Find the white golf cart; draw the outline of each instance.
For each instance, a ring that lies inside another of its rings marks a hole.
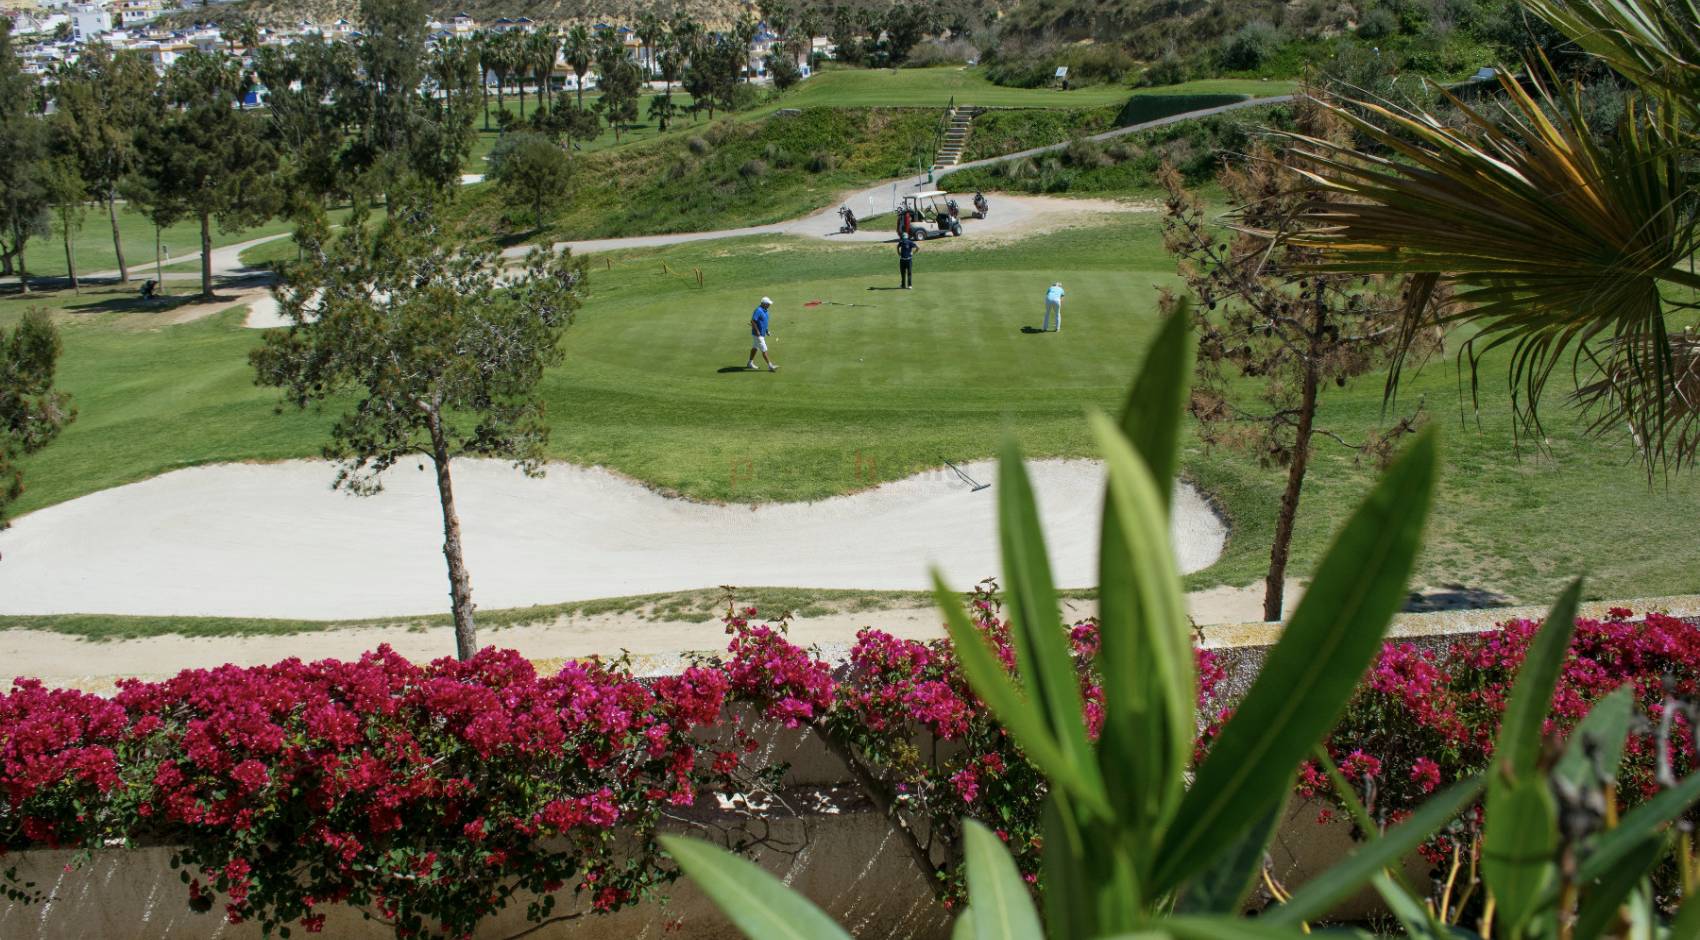
[[[919,239],[942,237],[946,235],[960,236],[962,232],[958,206],[944,191],[935,190],[903,195],[897,213],[899,233],[906,232]],[[936,230],[932,232],[927,231],[927,222],[936,225]]]

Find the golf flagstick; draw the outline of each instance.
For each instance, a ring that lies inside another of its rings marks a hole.
[[[944,460],[945,464],[957,474],[961,480],[971,486],[971,492],[977,492],[989,488],[990,483],[980,483],[970,476],[958,466],[948,460]]]

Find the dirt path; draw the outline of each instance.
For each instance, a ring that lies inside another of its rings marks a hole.
[[[120,677],[165,678],[185,669],[206,669],[228,664],[249,666],[273,663],[289,657],[352,659],[385,643],[416,662],[453,654],[453,634],[447,626],[424,629],[397,626],[344,629],[279,636],[184,637],[164,636],[97,643],[50,631],[0,630],[0,688],[8,687],[14,677],[36,677],[49,684],[105,693]],[[515,649],[532,660],[544,661],[630,652],[639,671],[658,674],[678,665],[680,651],[724,651],[726,638],[718,621],[654,620],[635,612],[565,617],[546,623],[481,631],[484,645]],[[862,627],[873,627],[904,638],[928,640],[946,636],[936,609],[929,607],[901,607],[882,610],[834,613],[794,619],[788,636],[802,646],[819,645],[830,655],[845,649]],[[1187,596],[1192,617],[1200,624],[1252,622],[1260,618],[1262,585],[1245,588],[1217,588]],[[1067,602],[1064,615],[1071,620],[1093,615],[1096,605],[1086,600]]]

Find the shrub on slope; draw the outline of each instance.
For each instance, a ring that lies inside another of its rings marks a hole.
[[[847,189],[914,171],[919,160],[931,160],[940,112],[932,109],[844,109],[817,107],[753,122],[730,119],[703,125],[699,131],[646,144],[575,157],[572,194],[549,234],[555,237],[587,238],[705,230],[778,222],[828,205]],[[470,231],[485,233],[515,231],[491,192],[468,193],[464,218]]]

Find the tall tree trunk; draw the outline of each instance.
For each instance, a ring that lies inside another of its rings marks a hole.
[[[585,73],[579,73],[575,72],[576,78],[576,83],[577,105],[579,109],[583,110],[583,84]]]
[[[112,231],[114,248],[120,275],[120,284],[127,284],[129,280],[126,261],[123,249],[120,231],[116,213],[116,194],[108,192],[107,202]]]
[[[481,87],[483,118],[483,128],[487,133],[490,129],[490,112],[488,104],[488,93],[487,84],[481,81]]]
[[[74,293],[80,294],[80,285],[78,279],[73,252],[70,227],[65,224],[64,228],[64,244],[68,276]]]
[[[1299,417],[1286,487],[1281,500],[1266,582],[1263,616],[1266,622],[1277,622],[1282,619],[1285,571],[1304,479],[1307,469],[1319,388],[1319,382],[1316,360],[1320,322],[1313,323],[1312,335],[1307,353]]]
[[[445,539],[443,548],[449,575],[451,601],[458,658],[464,661],[471,658],[478,650],[470,580],[464,561],[460,525],[455,507],[450,470],[450,457],[439,414],[431,413],[429,422]]]
[[[28,280],[26,250],[28,240],[20,235],[16,240],[17,276],[21,294],[26,294],[30,293]]]
[[[156,291],[161,295],[165,295],[165,282],[163,278],[163,261],[161,231],[161,227],[155,224],[156,270]]]
[[[525,117],[525,109],[526,91],[524,87],[525,80],[525,76],[522,74],[518,76],[516,83],[519,100],[519,118],[523,121]]]
[[[201,300],[209,302],[213,299],[211,253],[212,255],[212,245],[210,228],[211,222],[210,215],[203,212],[200,216],[201,270]]]

